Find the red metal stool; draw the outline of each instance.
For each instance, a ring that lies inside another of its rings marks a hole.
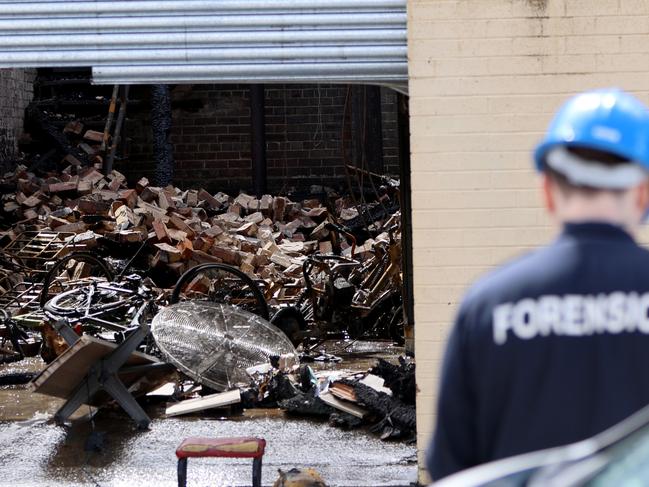
[[[252,487],[261,487],[262,459],[265,449],[266,441],[260,438],[250,437],[220,438],[191,437],[186,439],[177,447],[176,454],[178,461],[177,471],[178,472],[178,487],[186,487],[187,479],[187,460],[191,457],[199,458],[204,457],[249,458],[253,458]]]

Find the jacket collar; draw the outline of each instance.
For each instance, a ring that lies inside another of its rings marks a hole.
[[[580,239],[612,240],[619,241],[635,242],[632,236],[624,229],[620,226],[608,223],[592,221],[594,222],[568,223],[564,224],[561,238],[566,237]]]

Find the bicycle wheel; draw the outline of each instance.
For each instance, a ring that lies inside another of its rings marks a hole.
[[[109,281],[113,280],[114,275],[108,264],[102,259],[88,252],[77,252],[64,257],[56,262],[47,274],[43,282],[43,286],[40,297],[40,306],[43,308],[50,298],[66,290],[76,281],[85,284],[83,278],[94,277],[104,278]]]
[[[277,311],[270,321],[270,322],[282,331],[296,347],[304,340],[304,333],[307,327],[307,323],[302,313],[296,307],[290,306]]]
[[[100,317],[108,313],[113,313],[123,310],[127,310],[132,307],[137,296],[132,292],[118,288],[113,288],[106,282],[102,288],[101,283],[99,285],[93,284],[72,289],[58,294],[46,302],[43,308],[46,313],[55,317],[84,318],[88,316],[95,317]]]
[[[249,276],[237,268],[226,264],[215,263],[199,265],[184,273],[177,282],[173,290],[170,300],[171,304],[186,300],[195,300],[208,301],[238,306],[269,321],[269,308],[264,296],[259,287]]]

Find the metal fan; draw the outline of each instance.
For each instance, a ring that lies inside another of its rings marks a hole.
[[[155,316],[152,323],[152,333],[156,343],[167,360],[188,376],[205,385],[218,390],[227,390],[242,384],[248,384],[250,379],[246,372],[247,368],[269,362],[271,356],[294,354],[297,362],[297,354],[293,345],[283,332],[269,322],[258,316],[235,306],[203,301],[186,301],[168,306]]]

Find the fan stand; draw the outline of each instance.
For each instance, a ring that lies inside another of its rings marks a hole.
[[[57,423],[64,423],[80,407],[102,389],[113,398],[135,422],[139,429],[147,429],[151,421],[148,416],[119,378],[117,373],[132,372],[146,372],[166,364],[156,364],[144,365],[121,368],[149,333],[149,326],[145,324],[140,324],[139,328],[131,334],[112,352],[106,357],[98,359],[91,367],[85,377],[75,388],[74,392],[57,412],[54,417]],[[55,327],[70,347],[80,338],[64,320],[60,320],[55,323]]]

